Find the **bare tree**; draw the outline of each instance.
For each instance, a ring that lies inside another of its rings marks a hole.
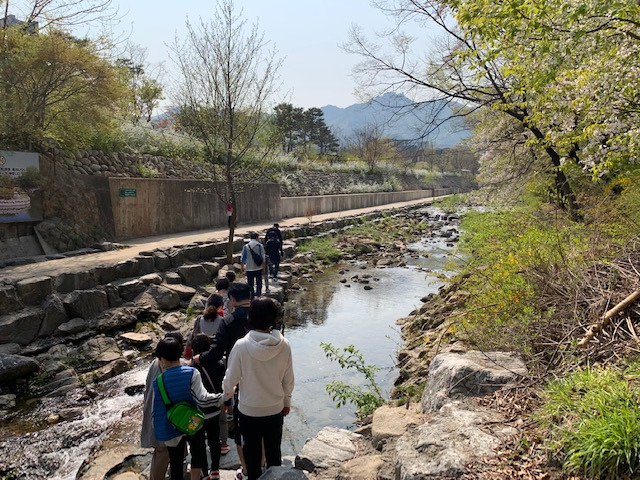
[[[248,185],[253,185],[263,177],[263,167],[271,152],[267,142],[260,143],[259,138],[267,125],[266,112],[270,106],[270,100],[277,89],[277,74],[282,62],[266,40],[256,24],[249,27],[241,15],[236,13],[232,0],[219,0],[213,20],[207,23],[201,19],[196,26],[187,21],[187,38],[183,41],[176,40],[173,47],[174,58],[180,70],[180,77],[176,100],[186,130],[201,140],[206,147],[212,167],[212,172],[216,194],[221,202],[231,199],[232,205],[236,207],[236,194]],[[232,246],[238,210],[234,207],[229,229],[227,260],[231,262],[233,252]]]
[[[40,29],[50,26],[74,26],[98,20],[112,20],[116,18],[118,13],[117,9],[113,7],[112,0],[5,0],[5,14],[2,27],[6,28],[9,14],[13,9],[21,16],[19,20],[24,21],[26,26],[37,22]]]

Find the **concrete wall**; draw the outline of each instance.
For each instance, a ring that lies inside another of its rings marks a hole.
[[[214,192],[212,182],[192,180],[175,180],[109,177],[109,184],[116,239],[121,240],[139,237],[203,229],[227,224],[225,205]],[[274,220],[281,217],[280,204],[280,188],[278,184],[270,183],[257,186],[237,194],[237,219],[238,223]],[[121,190],[127,190],[130,195],[135,189],[135,196],[121,196]]]
[[[396,192],[388,192],[353,194],[327,195],[318,196],[286,197],[281,199],[282,217],[286,218],[303,216],[307,216],[308,209],[313,209],[313,214],[319,214],[345,210],[363,208],[418,199],[432,197],[434,192],[431,188],[426,190],[419,190]],[[441,192],[449,189],[436,189]]]

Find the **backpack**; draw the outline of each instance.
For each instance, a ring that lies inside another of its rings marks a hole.
[[[157,385],[163,401],[167,410],[167,418],[174,427],[181,432],[187,435],[194,435],[204,425],[205,415],[199,408],[187,402],[183,401],[173,404],[170,399],[164,385],[163,374],[160,374],[157,378]]]
[[[279,239],[275,228],[271,228],[266,232],[265,243],[267,243],[273,241],[278,241],[279,243]]]
[[[251,247],[247,245],[250,252],[253,260],[257,267],[261,267],[263,263],[263,257],[259,254],[254,251]]]

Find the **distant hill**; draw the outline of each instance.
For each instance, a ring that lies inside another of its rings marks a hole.
[[[382,130],[384,136],[399,140],[412,140],[420,137],[424,131],[426,122],[430,122],[435,118],[437,123],[450,117],[452,113],[451,107],[444,102],[436,102],[415,107],[411,107],[413,102],[405,96],[389,92],[368,103],[355,104],[345,108],[341,108],[331,105],[321,107],[326,123],[341,141],[352,136],[354,131],[372,124],[379,126]],[[437,148],[450,147],[460,144],[472,134],[466,129],[461,119],[457,118],[447,121],[427,137]]]

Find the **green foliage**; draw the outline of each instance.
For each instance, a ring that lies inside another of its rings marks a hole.
[[[584,261],[583,253],[589,248],[588,229],[582,224],[571,223],[561,224],[550,223],[524,206],[517,209],[494,212],[469,212],[463,219],[461,227],[464,232],[461,243],[461,250],[473,255],[464,271],[474,273],[464,281],[464,289],[472,293],[465,307],[466,314],[462,323],[464,335],[471,341],[482,348],[511,349],[521,352],[533,353],[539,341],[538,335],[548,328],[554,310],[540,310],[535,303],[537,278],[542,274],[564,268],[574,267]]]
[[[622,374],[606,369],[596,369],[588,368],[571,373],[564,378],[550,382],[543,394],[543,403],[537,414],[538,422],[549,430],[548,444],[552,450],[561,454],[564,459],[564,468],[569,472],[576,472],[591,478],[616,479],[631,475],[640,469],[640,410],[638,392],[629,382],[637,377],[637,363],[629,371],[635,371],[636,375]]]
[[[463,197],[459,195],[451,195],[444,198],[435,201],[433,204],[438,207],[442,209],[445,213],[450,214],[456,212],[459,208],[463,201]]]
[[[370,415],[379,407],[383,405],[385,401],[375,379],[375,375],[379,368],[366,364],[362,355],[353,345],[340,349],[329,343],[320,343],[329,360],[338,362],[341,368],[355,371],[364,376],[366,385],[362,387],[345,383],[341,381],[333,381],[326,386],[326,390],[337,403],[337,408],[351,402],[356,408],[356,415],[360,418]]]
[[[313,238],[306,242],[300,244],[298,250],[303,253],[306,252],[312,252],[314,260],[318,261],[324,264],[331,264],[336,262],[342,258],[342,253],[335,248],[337,238],[326,236],[327,237]]]
[[[4,94],[0,97],[0,145],[15,149],[31,149],[45,145],[47,139],[53,139],[66,148],[87,147],[92,133],[97,129],[109,124],[119,107],[126,90],[114,66],[99,53],[99,46],[90,41],[76,39],[62,32],[54,30],[40,31],[37,36],[28,34],[19,28],[9,28],[4,32],[5,38],[0,66],[0,88]]]

